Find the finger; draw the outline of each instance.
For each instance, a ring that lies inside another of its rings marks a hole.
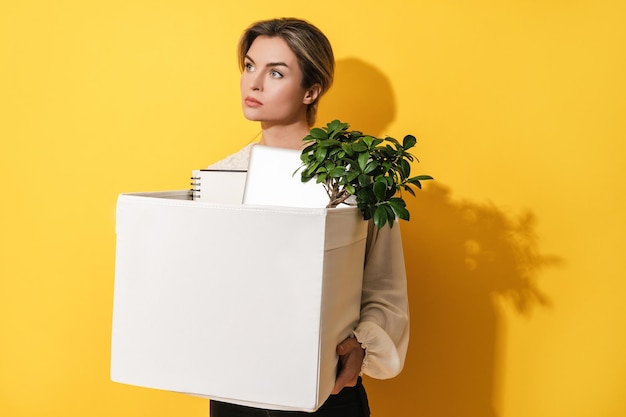
[[[338,344],[336,350],[339,355],[344,355],[348,353],[356,347],[360,347],[359,343],[353,338],[347,338],[342,341],[342,342]]]
[[[344,387],[352,387],[356,385],[360,371],[360,365],[354,356],[348,355],[343,361],[342,368],[337,377],[336,382],[333,389],[331,393],[336,394],[340,392]]]
[[[337,350],[336,348],[337,354],[341,356],[346,354],[349,350],[349,339],[346,339],[337,345]]]
[[[354,372],[353,366],[349,368],[345,368],[341,371],[337,377],[336,381],[331,394],[336,394],[340,392],[344,387],[353,387],[357,384],[359,372]]]
[[[331,390],[331,394],[338,394],[344,387],[349,386],[348,383],[348,378],[349,378],[343,370],[338,376],[332,391]]]

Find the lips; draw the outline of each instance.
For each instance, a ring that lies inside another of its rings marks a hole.
[[[263,104],[260,101],[252,97],[249,96],[244,99],[244,101],[245,105],[249,107],[259,107]]]

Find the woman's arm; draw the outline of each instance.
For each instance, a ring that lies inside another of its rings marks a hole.
[[[362,294],[360,323],[353,332],[354,336],[346,339],[337,346],[337,352],[340,358],[341,366],[332,394],[338,393],[345,387],[355,386],[361,372],[378,379],[384,379],[394,377],[402,370],[408,345],[409,333],[409,318],[405,268],[401,238],[398,221],[392,229],[387,226],[379,230],[370,221],[369,226]]]
[[[403,368],[409,341],[409,310],[403,250],[399,224],[396,220],[393,228],[386,226],[379,230],[370,222],[369,226],[363,284],[360,321],[354,332],[356,338],[366,352],[363,363],[362,372],[374,378],[384,379],[396,376]]]

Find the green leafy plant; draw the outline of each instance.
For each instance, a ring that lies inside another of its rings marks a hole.
[[[347,123],[334,120],[322,128],[313,128],[303,140],[308,143],[301,153],[301,181],[306,182],[315,179],[317,183],[322,183],[329,197],[328,207],[336,207],[341,203],[356,205],[361,211],[365,220],[373,219],[376,227],[381,228],[387,223],[392,227],[396,217],[405,220],[409,220],[410,215],[402,195],[403,190],[414,196],[413,186],[422,189],[421,181],[432,180],[432,176],[422,175],[410,177],[411,163],[417,159],[407,151],[416,145],[416,137],[407,134],[401,143],[392,137],[379,138],[364,134],[359,131],[350,131]]]

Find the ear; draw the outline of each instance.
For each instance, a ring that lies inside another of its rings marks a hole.
[[[321,93],[322,88],[320,84],[316,83],[308,89],[306,91],[303,100],[303,104],[309,105],[310,104],[316,101],[319,96]]]

